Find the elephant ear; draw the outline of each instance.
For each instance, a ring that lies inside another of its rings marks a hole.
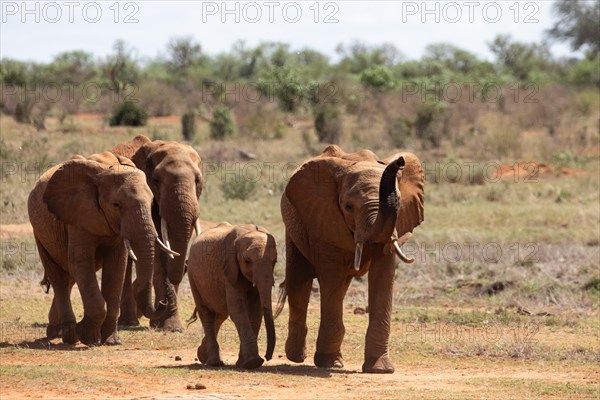
[[[95,235],[112,237],[113,233],[99,205],[97,183],[102,174],[106,171],[106,167],[94,161],[82,160],[70,160],[57,169],[49,180],[43,196],[43,200],[52,214],[58,219],[66,223],[83,229]]]
[[[320,156],[312,159],[300,166],[290,179],[285,190],[285,196],[298,213],[299,218],[303,225],[303,231],[309,235],[305,238],[295,238],[305,245],[304,252],[317,248],[321,243],[327,243],[343,249],[353,250],[353,237],[345,222],[342,212],[339,207],[339,188],[344,169],[354,163],[335,157]],[[286,216],[290,218],[295,218],[295,216]]]
[[[232,286],[236,286],[240,275],[240,268],[237,255],[238,253],[236,244],[237,238],[237,230],[232,226],[228,233],[223,240],[223,254],[221,267],[222,267],[225,277]]]
[[[401,197],[400,211],[396,225],[397,234],[401,244],[407,240],[414,228],[421,224],[424,220],[424,184],[425,176],[420,161],[413,153],[402,152],[385,159],[384,162],[388,163],[402,156],[405,161],[405,166],[398,178],[398,185]]]
[[[129,141],[121,143],[113,147],[110,152],[127,158],[132,159],[137,152],[146,144],[152,142],[149,138],[143,135],[138,135],[133,139]]]

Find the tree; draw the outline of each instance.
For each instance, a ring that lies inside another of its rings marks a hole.
[[[126,43],[122,40],[117,40],[113,46],[114,54],[109,56],[103,66],[103,71],[111,86],[117,95],[121,94],[127,86],[137,83],[139,76],[139,69],[133,57],[133,49],[128,47]]]
[[[446,68],[451,70],[453,72],[467,74],[473,71],[479,63],[475,55],[467,51],[447,43],[430,44],[426,47],[423,59],[425,64],[433,63],[439,63]]]
[[[340,64],[352,73],[359,73],[369,67],[380,65],[391,66],[402,60],[402,54],[393,44],[385,43],[379,46],[370,46],[364,43],[358,41],[354,41],[348,46],[341,44],[337,46],[336,51],[342,57]]]
[[[543,45],[514,42],[509,35],[498,35],[493,42],[489,44],[490,49],[496,57],[496,62],[499,67],[508,71],[517,79],[522,81],[526,80],[531,76],[532,72],[541,71],[548,69],[551,62],[551,55],[547,46]]]
[[[591,59],[600,53],[600,0],[557,0],[553,7],[553,12],[559,19],[551,29],[547,31],[548,37],[561,41],[569,41],[573,50],[578,50],[583,47],[590,51]]]
[[[167,64],[168,69],[173,73],[178,75],[182,75],[186,73],[188,69],[195,65],[201,64],[205,61],[205,57],[202,52],[202,48],[200,44],[194,41],[192,37],[171,38],[167,46],[167,50],[169,54],[169,60]]]

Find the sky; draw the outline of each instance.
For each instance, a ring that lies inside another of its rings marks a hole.
[[[420,59],[428,43],[449,43],[472,52],[482,58],[493,59],[487,45],[497,34],[509,34],[517,41],[540,43],[544,38],[544,32],[557,21],[552,12],[553,1],[316,1],[281,1],[95,1],[0,1],[0,56],[26,61],[47,62],[61,52],[75,50],[84,50],[99,58],[105,57],[112,52],[112,46],[117,39],[123,39],[136,50],[139,58],[153,58],[164,54],[169,38],[191,36],[202,45],[203,51],[212,55],[229,50],[234,42],[241,39],[251,46],[266,41],[288,42],[295,51],[306,47],[313,48],[336,60],[336,45],[357,40],[373,45],[388,43],[395,45],[407,59]],[[567,45],[558,43],[551,46],[554,56],[576,56]]]

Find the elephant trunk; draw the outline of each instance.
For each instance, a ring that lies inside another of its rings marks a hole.
[[[360,268],[363,244],[366,242],[377,243],[384,243],[389,241],[395,228],[396,221],[400,206],[400,202],[399,193],[397,189],[397,172],[404,168],[405,162],[403,157],[399,157],[388,165],[383,172],[379,187],[379,193],[377,213],[372,223],[368,224],[366,229],[356,231],[355,236],[356,247],[355,252],[355,261],[354,265],[357,270]]]
[[[273,354],[276,342],[276,339],[274,323],[271,294],[271,289],[273,285],[273,278],[269,279],[266,279],[257,284],[262,310],[267,336],[267,349],[265,354],[265,358],[267,361],[271,359]]]
[[[389,240],[395,227],[397,217],[400,205],[399,194],[397,188],[397,172],[404,167],[404,158],[400,157],[388,165],[383,172],[379,187],[379,203],[378,212],[374,222],[365,231],[363,235],[365,241],[376,243],[383,243]]]
[[[183,278],[185,271],[185,260],[186,262],[188,244],[192,234],[193,222],[184,224],[186,225],[180,229],[172,229],[168,228],[169,232],[169,241],[172,250],[180,254],[180,256],[173,259],[169,259],[167,273],[169,280],[173,285],[179,285]],[[180,227],[184,223],[178,224]]]
[[[135,262],[137,276],[134,285],[135,295],[138,306],[144,316],[152,319],[161,317],[167,309],[168,301],[163,301],[159,302],[159,306],[155,309],[153,305],[152,285],[155,253],[155,243],[157,234],[152,224],[152,229],[147,229],[147,225],[138,224],[144,230],[144,234],[136,237],[143,237],[143,240],[139,240],[133,239],[133,241],[126,240],[126,246],[130,247],[131,251],[137,260]],[[169,289],[166,286],[167,294]]]
[[[180,254],[180,256],[169,260],[168,264],[167,273],[169,280],[172,284],[177,286],[182,280],[185,272],[185,262],[187,257],[188,244],[190,240],[198,217],[199,209],[198,200],[187,194],[190,190],[176,185],[173,189],[173,193],[178,196],[174,199],[166,197],[167,201],[163,201],[160,205],[161,219],[161,231],[163,242],[167,239],[172,250]]]

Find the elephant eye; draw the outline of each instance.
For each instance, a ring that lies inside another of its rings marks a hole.
[[[196,175],[195,180],[196,185],[200,183],[200,178],[201,177],[197,176]]]
[[[351,204],[347,204],[346,203],[345,208],[347,211],[352,211],[353,208]]]
[[[114,202],[116,203],[113,203],[113,206],[116,208],[120,208],[121,206],[118,202]]]
[[[244,261],[244,263],[249,264],[253,261],[249,258],[245,258]]]

